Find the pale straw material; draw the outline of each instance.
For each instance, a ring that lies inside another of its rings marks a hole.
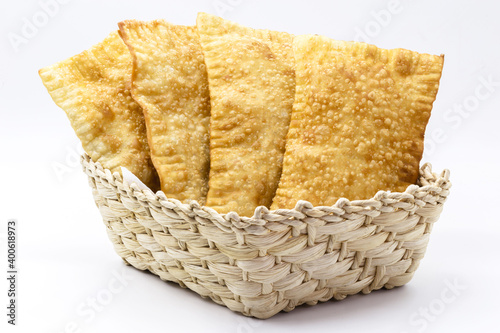
[[[194,201],[187,204],[166,197],[162,192],[154,193],[123,182],[121,176],[104,169],[85,155],[81,161],[92,188],[95,201],[100,211],[109,236],[117,252],[125,262],[141,270],[148,270],[165,280],[174,282],[235,311],[259,318],[268,318],[283,310],[289,311],[304,303],[311,304],[332,299],[341,300],[348,295],[404,285],[410,280],[424,255],[432,227],[439,217],[451,186],[447,169],[439,175],[432,173],[430,164],[425,164],[421,167],[418,185],[410,185],[404,193],[379,192],[370,200],[349,201],[341,198],[334,206],[313,207],[309,202],[300,201],[293,210],[270,211],[264,207],[258,207],[253,217],[240,217],[235,213],[221,214]]]

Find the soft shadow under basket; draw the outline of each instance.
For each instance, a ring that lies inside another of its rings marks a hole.
[[[348,295],[404,285],[411,280],[425,252],[432,226],[438,219],[451,187],[448,169],[438,175],[432,172],[430,164],[423,164],[417,185],[410,185],[404,193],[379,192],[370,200],[349,201],[341,198],[335,205],[316,207],[305,201],[299,201],[294,209],[270,211],[264,207],[258,207],[253,217],[241,217],[235,213],[221,214],[194,201],[187,204],[166,197],[163,192],[142,191],[134,184],[128,185],[118,173],[112,173],[85,155],[81,160],[110,239],[117,253],[127,263],[141,270],[148,270],[165,280],[174,282],[235,311],[259,318],[268,318],[283,310],[289,311],[304,303],[311,304],[332,299],[341,300]]]

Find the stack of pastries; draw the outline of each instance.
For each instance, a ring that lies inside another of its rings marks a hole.
[[[243,216],[252,216],[256,207],[263,206],[273,209],[293,209],[300,199],[316,205],[333,205],[341,197],[353,200],[371,198],[378,190],[401,191],[417,181],[425,131],[437,93],[444,57],[397,49],[388,50],[364,43],[339,41],[318,35],[293,35],[288,33],[248,28],[206,13],[198,13],[196,26],[179,26],[160,20],[144,22],[132,20],[120,22],[118,31],[113,32],[100,43],[75,56],[40,70],[41,79],[55,103],[65,111],[84,149],[91,158],[113,172],[126,168],[154,191],[161,189],[167,197],[181,201],[195,200],[222,213],[234,211]]]

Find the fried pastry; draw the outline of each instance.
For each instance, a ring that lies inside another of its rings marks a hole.
[[[205,203],[208,188],[210,100],[207,75],[198,35],[195,27],[174,25],[161,20],[146,22],[132,20],[119,23],[120,34],[129,48],[133,58],[132,96],[143,108],[152,160],[160,178],[162,191],[169,197],[183,201],[187,199],[195,199],[201,204]]]
[[[401,49],[385,50],[369,44],[337,41],[321,36],[303,35],[294,39],[294,50],[296,66],[296,92],[280,183],[271,209],[293,208],[298,200],[308,200],[314,205],[333,205],[341,196],[351,200],[371,198],[378,190],[405,191],[408,185],[416,183],[424,145],[424,133],[438,89],[443,63],[443,56],[428,55]]]
[[[151,161],[147,139],[144,118],[141,108],[132,97],[130,91],[130,84],[132,68],[132,61],[128,50],[115,30],[100,43],[85,51],[70,58],[40,70],[39,74],[44,84],[55,103],[65,111],[75,132],[80,140],[85,151],[94,160],[113,172],[121,172],[120,166],[125,167],[153,190],[158,190],[158,177]]]
[[[292,47],[293,36],[287,33],[264,30],[251,29],[209,14],[199,13],[197,21],[198,30],[207,68],[210,91],[211,107],[210,134],[210,172],[207,205],[222,213],[235,211],[241,215],[251,216],[257,206],[263,205],[269,207],[276,190],[280,176],[285,145],[285,139],[288,129],[295,91],[294,61]]]

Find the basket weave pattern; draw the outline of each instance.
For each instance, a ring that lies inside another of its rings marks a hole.
[[[221,214],[194,201],[187,204],[168,198],[161,192],[142,191],[134,184],[128,185],[118,173],[112,173],[85,155],[81,160],[108,233],[117,253],[127,263],[141,270],[148,270],[165,280],[174,282],[233,310],[248,316],[267,318],[283,310],[287,312],[304,303],[311,304],[332,299],[341,300],[348,295],[404,285],[410,281],[424,255],[433,223],[437,221],[451,186],[447,169],[439,175],[432,173],[430,164],[422,165],[418,185],[410,185],[404,193],[378,192],[373,199],[352,201],[341,199],[333,206],[315,208],[308,202],[300,200],[294,209],[270,211],[264,207],[257,208],[253,217],[240,217],[235,213]]]

